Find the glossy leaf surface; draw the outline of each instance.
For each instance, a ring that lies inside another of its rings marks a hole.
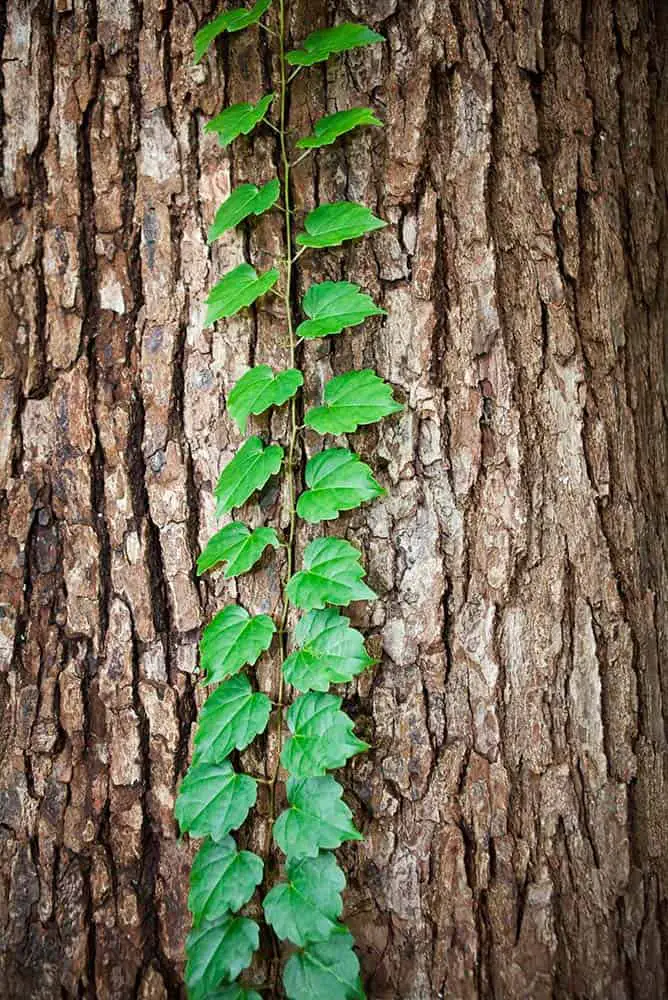
[[[245,219],[252,215],[258,216],[266,211],[276,203],[280,194],[280,182],[276,177],[260,188],[250,183],[241,185],[235,188],[221,206],[216,214],[214,222],[208,232],[208,244],[212,243],[228,230],[235,227]]]
[[[332,769],[343,767],[349,758],[368,749],[369,745],[355,736],[353,720],[341,708],[342,699],[334,694],[310,692],[299,696],[292,704],[287,713],[287,722],[292,735],[287,741],[281,754],[281,763],[291,775],[302,778],[319,776]]]
[[[302,779],[290,777],[287,783],[287,794],[289,806],[278,818],[274,826],[274,837],[280,849],[290,858],[316,856],[321,849],[335,849],[348,840],[363,840],[352,821],[352,813],[341,797],[343,790],[331,775]]]
[[[298,369],[289,369],[274,374],[270,366],[264,364],[253,367],[240,378],[229,395],[227,405],[228,411],[244,433],[248,418],[251,414],[259,415],[272,406],[280,406],[294,395],[303,383],[303,375]]]
[[[336,922],[342,911],[341,894],[345,885],[345,877],[332,853],[322,852],[315,857],[288,861],[286,868],[286,882],[278,883],[266,896],[263,904],[266,918],[280,939],[287,939],[301,947],[311,942],[326,940],[335,933],[345,933],[342,926]]]
[[[371,109],[365,108],[353,108],[325,116],[315,123],[313,134],[299,140],[296,144],[296,148],[307,149],[320,148],[332,144],[341,136],[361,126],[383,126],[382,122],[377,118]]]
[[[265,116],[275,96],[272,92],[264,96],[255,104],[243,102],[232,105],[225,109],[205,125],[205,132],[212,132],[217,135],[220,146],[225,147],[241,135],[248,135]]]
[[[216,514],[220,516],[245,503],[254,492],[264,486],[272,475],[276,475],[280,469],[284,453],[280,445],[270,445],[265,447],[259,437],[253,436],[246,441],[222,471],[214,492],[217,500]]]
[[[259,927],[254,921],[229,914],[214,923],[204,923],[190,932],[186,944],[187,961],[185,975],[190,1000],[209,1000],[211,993],[222,983],[231,981],[244,969],[250,965],[253,954],[259,943]]]
[[[300,517],[311,523],[335,519],[341,511],[354,509],[363,503],[384,495],[385,491],[375,479],[369,466],[362,462],[357,454],[343,448],[330,448],[319,453],[309,460],[306,467],[305,478],[308,490],[299,497],[297,511]]]
[[[249,571],[260,558],[266,547],[271,546],[277,549],[280,544],[275,529],[270,527],[261,527],[250,530],[245,524],[238,522],[231,522],[215,534],[209,541],[197,562],[197,570],[200,575],[222,562],[228,562],[224,574],[225,578],[232,578]]]
[[[393,399],[393,388],[369,369],[358,371],[351,371],[331,379],[325,387],[323,406],[310,409],[305,416],[305,425],[311,427],[319,433],[336,435],[355,432],[358,426],[373,423],[393,413],[401,411],[403,407]]]
[[[359,976],[359,962],[353,950],[353,940],[350,934],[334,935],[326,941],[309,945],[303,950],[292,955],[286,964],[283,980],[288,1000],[357,1000],[366,1000]]]
[[[265,614],[250,616],[244,608],[234,603],[223,608],[204,629],[200,643],[201,667],[205,676],[202,683],[210,684],[222,681],[238,672],[244,665],[253,665],[262,653],[269,648],[276,627],[271,617]]]
[[[331,684],[347,683],[369,666],[376,662],[367,653],[361,633],[351,627],[348,619],[333,608],[309,612],[300,619],[295,630],[295,640],[298,647],[284,661],[283,670],[286,681],[300,691],[312,690],[326,692]]]
[[[302,48],[288,53],[287,58],[288,63],[295,66],[309,66],[327,59],[330,55],[340,53],[379,42],[384,41],[383,36],[370,29],[365,25],[347,22],[333,27],[314,31],[304,40]]]
[[[302,308],[309,318],[298,325],[296,332],[298,337],[311,338],[340,333],[343,329],[360,324],[368,317],[387,314],[384,310],[376,306],[370,296],[360,292],[359,286],[353,283],[344,281],[338,282],[327,281],[311,285],[302,302]]]
[[[205,325],[209,326],[223,318],[227,318],[237,313],[242,309],[251,305],[275,285],[279,276],[278,270],[273,268],[259,275],[249,263],[242,263],[222,277],[211,290],[206,300],[207,306]]]
[[[199,63],[214,40],[221,34],[225,32],[237,32],[257,23],[270,7],[272,0],[259,0],[250,8],[236,8],[232,10],[220,13],[216,18],[204,26],[196,35],[194,40],[195,58],[195,64]]]
[[[365,206],[354,202],[340,201],[340,202],[322,204],[307,215],[304,222],[305,232],[297,234],[296,242],[303,247],[322,248],[337,246],[346,241],[354,239],[386,226],[386,222],[378,218]]]
[[[256,802],[257,788],[255,780],[248,776],[236,773],[229,761],[216,765],[193,763],[183,781],[175,804],[175,815],[182,832],[188,832],[193,838],[208,837],[220,841],[243,823],[250,809]]]
[[[254,738],[266,729],[271,710],[271,701],[263,692],[254,692],[247,677],[242,674],[229,678],[209,696],[200,712],[195,740],[196,761],[206,763],[222,763],[233,750],[244,750]]]
[[[304,569],[293,576],[287,587],[288,597],[294,605],[305,610],[322,609],[328,604],[346,606],[356,600],[373,600],[377,595],[362,581],[366,574],[360,563],[361,554],[355,547],[343,539],[327,537],[316,539],[307,546],[304,555]]]
[[[191,871],[188,905],[196,927],[203,921],[213,922],[226,914],[228,910],[237,911],[249,901],[263,876],[263,863],[261,858],[249,851],[239,851],[232,837],[228,836],[218,843],[209,839],[204,842],[194,859]]]

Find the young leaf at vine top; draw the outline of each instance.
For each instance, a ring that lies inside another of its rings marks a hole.
[[[259,275],[251,265],[244,262],[223,276],[210,291],[206,300],[207,310],[204,325],[209,326],[222,318],[228,318],[246,307],[251,305],[275,285],[279,277],[279,272],[275,267]]]
[[[307,546],[304,555],[304,568],[293,576],[287,586],[287,596],[296,607],[306,610],[323,609],[328,604],[348,607],[351,602],[361,600],[374,600],[377,595],[362,581],[366,574],[360,563],[361,553],[351,544],[343,539],[332,537],[317,538]],[[300,634],[297,630],[298,642]]]
[[[220,764],[193,764],[182,781],[175,807],[175,815],[181,830],[194,838],[209,837],[216,841],[220,841],[244,822],[249,811],[256,803],[257,787],[255,780],[247,775],[236,773],[228,760]]]
[[[195,753],[194,762],[209,763],[222,763],[233,750],[243,750],[261,733],[266,729],[272,707],[270,699],[263,692],[254,692],[247,677],[241,674],[230,678],[223,683],[209,696],[200,712],[195,739]]]
[[[228,579],[241,575],[249,571],[261,557],[266,547],[278,548],[280,544],[275,528],[269,527],[259,527],[250,531],[246,525],[240,522],[231,522],[212,536],[197,561],[197,571],[200,575],[222,562],[228,562],[224,575]]]
[[[256,887],[262,881],[264,865],[261,858],[249,851],[239,851],[232,837],[228,836],[219,842],[207,839],[196,855],[191,870],[188,905],[193,917],[194,927],[205,921],[211,922],[224,916],[227,911],[237,911],[251,899]]]
[[[274,374],[269,365],[258,365],[248,370],[238,381],[228,397],[227,410],[244,433],[249,415],[259,415],[272,406],[280,406],[293,396],[304,381],[302,373],[296,369],[288,369]]]
[[[263,97],[255,104],[244,102],[238,103],[225,109],[205,125],[204,132],[214,132],[218,137],[219,145],[224,148],[241,135],[247,135],[263,120],[276,94],[271,93]]]
[[[288,709],[287,722],[292,735],[287,741],[282,751],[281,764],[293,776],[303,778],[324,775],[327,771],[345,766],[349,758],[368,749],[369,745],[354,735],[354,722],[341,708],[342,699],[334,694],[310,692],[298,697]]]
[[[338,919],[342,911],[342,901],[341,894],[345,886],[345,877],[331,852],[322,852],[313,858],[289,859],[286,865],[287,882],[279,883],[272,888],[265,898],[263,906],[267,921],[281,940],[287,939],[302,948],[309,943],[326,940],[334,934],[345,933]]]
[[[331,775],[302,779],[290,777],[287,783],[287,795],[289,806],[278,818],[274,826],[274,838],[278,846],[288,858],[294,858],[317,855],[321,849],[335,849],[348,840],[363,840],[362,836],[353,824],[351,811],[342,799],[343,789]]]
[[[401,411],[403,407],[393,399],[393,388],[369,369],[347,372],[330,380],[325,387],[323,406],[310,409],[306,414],[304,424],[320,433],[336,435],[355,432],[359,426],[374,423],[391,414]]]
[[[303,43],[303,48],[287,53],[287,61],[290,65],[306,67],[328,59],[330,55],[337,54],[360,47],[384,41],[383,36],[370,29],[365,25],[354,23],[343,23],[330,28],[316,30],[309,35]]]
[[[304,221],[305,232],[296,235],[296,241],[300,246],[314,248],[326,248],[340,245],[346,241],[358,238],[368,233],[385,227],[388,223],[376,217],[366,206],[353,202],[342,201],[338,202],[322,204],[308,214]]]
[[[314,149],[333,144],[339,137],[360,126],[377,126],[382,127],[383,123],[375,115],[371,109],[365,108],[354,108],[333,113],[318,120],[315,124],[313,134],[302,138],[296,142],[296,147],[300,149]]]
[[[351,627],[349,619],[333,608],[308,612],[300,619],[295,628],[295,642],[297,647],[286,659],[283,665],[283,671],[286,682],[300,691],[312,690],[326,692],[331,684],[347,683],[377,661],[368,655],[362,634]]]
[[[216,514],[220,516],[245,503],[256,490],[262,489],[272,475],[276,475],[281,467],[284,455],[283,447],[276,445],[270,445],[265,448],[260,438],[254,435],[244,443],[233,458],[225,467],[221,473],[214,492],[217,501]]]
[[[366,1000],[359,976],[359,961],[353,949],[353,938],[349,933],[334,936],[325,941],[311,944],[291,956],[286,964],[283,979],[287,997],[291,1000],[314,1000],[314,998],[330,1000]]]
[[[225,32],[238,32],[258,22],[270,7],[272,0],[257,0],[253,7],[249,9],[243,7],[220,13],[215,19],[204,26],[196,35],[194,40],[195,58],[195,64],[199,63],[214,40],[221,34]]]
[[[262,653],[268,649],[276,629],[273,619],[264,613],[251,617],[244,608],[234,603],[222,608],[204,630],[200,641],[201,661],[201,668],[204,675],[203,683],[208,684],[219,682],[237,673],[246,665],[253,665]]]
[[[211,244],[229,229],[233,228],[251,215],[260,216],[275,204],[280,195],[280,181],[276,178],[259,188],[255,184],[249,183],[237,186],[219,208],[216,214],[214,222],[208,231],[207,242]]]
[[[344,281],[338,282],[327,281],[311,285],[302,301],[302,309],[309,318],[297,326],[296,335],[303,338],[311,338],[340,333],[345,328],[359,325],[368,317],[386,315],[386,311],[376,306],[370,296],[361,292],[358,285]]]
[[[187,961],[185,975],[190,1000],[210,1000],[216,989],[221,983],[229,983],[242,971],[250,965],[254,953],[259,945],[259,928],[255,922],[247,918],[234,916],[229,913],[214,923],[204,923],[190,932],[186,944]]]
[[[297,513],[305,520],[312,523],[338,518],[339,512],[354,509],[363,503],[384,495],[385,491],[375,479],[368,465],[362,462],[358,455],[344,448],[331,448],[319,453],[309,460],[306,467],[305,478],[308,489],[298,498]]]

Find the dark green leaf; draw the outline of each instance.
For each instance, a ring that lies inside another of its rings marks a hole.
[[[231,764],[227,761],[217,765],[194,763],[182,782],[175,806],[175,815],[182,831],[196,838],[209,836],[218,842],[243,823],[251,807],[255,804],[257,792],[256,781],[249,776],[235,773]]]
[[[187,963],[185,973],[189,1000],[208,1000],[211,994],[222,983],[231,981],[251,963],[253,954],[259,946],[259,929],[257,924],[250,919],[228,915],[213,923],[205,923],[190,932],[186,943]]]
[[[281,466],[284,453],[282,447],[275,445],[264,447],[260,437],[254,436],[246,441],[234,457],[222,471],[214,492],[217,500],[216,515],[220,516],[245,503],[253,493],[264,486],[271,476],[277,474]]]
[[[352,813],[341,798],[343,790],[330,774],[325,776],[302,779],[290,778],[287,783],[287,795],[290,806],[278,818],[274,826],[274,837],[281,850],[290,858],[317,855],[320,849],[335,849],[348,840],[363,840],[362,836],[356,829],[352,821]]]
[[[300,496],[297,506],[299,516],[311,523],[335,519],[341,511],[351,510],[370,500],[385,494],[385,490],[380,486],[373,476],[370,467],[362,462],[358,455],[344,448],[333,448],[322,451],[309,460],[306,467],[305,479],[309,489]]]
[[[359,962],[353,950],[353,940],[351,935],[339,934],[326,941],[309,945],[303,950],[292,955],[286,964],[283,980],[288,1000],[325,1000],[366,1000],[359,976]]]
[[[280,194],[280,183],[279,179],[273,179],[260,188],[250,183],[241,185],[235,188],[218,210],[213,224],[210,228],[208,234],[208,244],[212,243],[226,231],[236,226],[245,219],[252,215],[258,216],[266,211],[275,204]]]
[[[213,132],[217,134],[220,146],[225,147],[242,134],[247,136],[265,116],[275,96],[272,92],[271,94],[266,95],[256,104],[242,102],[228,107],[205,125],[205,132]]]
[[[271,710],[271,700],[263,693],[253,691],[249,681],[244,675],[238,675],[230,678],[222,684],[209,696],[200,712],[198,725],[195,737],[196,758],[199,763],[222,763],[234,749],[243,750],[266,728]]]
[[[195,64],[199,63],[213,41],[224,32],[237,32],[258,22],[271,5],[271,0],[258,0],[251,9],[237,8],[220,14],[212,21],[203,27],[196,35],[194,40],[195,58]]]
[[[207,298],[207,312],[204,325],[211,325],[220,319],[230,317],[251,304],[271,289],[276,283],[279,277],[279,270],[273,268],[258,276],[254,268],[247,263],[242,263],[225,275],[211,290]]]
[[[249,990],[235,983],[211,993],[207,994],[206,1000],[262,1000],[259,994],[253,990]]]
[[[297,235],[296,241],[300,246],[319,248],[337,246],[348,240],[354,239],[386,226],[386,222],[374,216],[366,206],[348,201],[342,201],[321,205],[308,214],[304,222],[305,232]]]
[[[393,399],[391,386],[386,383],[370,369],[351,371],[331,379],[325,387],[324,406],[310,409],[305,416],[305,424],[321,434],[331,434],[335,435],[355,432],[358,426],[373,423],[395,412],[400,412],[404,408]]]
[[[314,690],[326,691],[330,684],[347,683],[369,666],[376,662],[366,652],[363,636],[350,626],[349,620],[332,607],[324,610],[312,611],[303,616],[297,624],[295,631],[295,640],[298,648],[287,657],[283,665],[285,680],[300,691]]]
[[[272,406],[280,406],[293,396],[303,383],[303,375],[298,369],[290,369],[274,374],[269,365],[258,365],[246,372],[236,384],[228,398],[228,411],[244,433],[248,417],[262,413]]]
[[[296,333],[299,337],[310,338],[340,333],[344,329],[361,323],[369,316],[386,315],[386,311],[376,306],[370,296],[360,292],[359,286],[353,283],[327,281],[317,284],[311,285],[302,302],[303,310],[309,318],[297,327]]]
[[[309,66],[325,60],[332,54],[336,54],[378,42],[384,41],[383,36],[373,31],[364,25],[353,23],[343,23],[333,27],[314,31],[304,41],[303,48],[287,53],[287,60],[289,64],[297,66]]]
[[[231,522],[215,534],[209,541],[197,562],[197,570],[200,575],[225,560],[228,564],[224,574],[225,578],[233,578],[249,571],[259,559],[267,546],[278,548],[280,544],[275,529],[270,527],[260,527],[251,531],[243,523]]]
[[[341,136],[360,126],[382,126],[383,124],[374,114],[372,110],[367,108],[353,108],[325,116],[315,123],[313,134],[299,140],[296,144],[297,148],[309,149],[322,147],[333,143]]]
[[[287,721],[292,735],[285,744],[281,757],[281,763],[290,774],[302,778],[324,775],[326,771],[344,766],[350,757],[366,750],[369,745],[355,736],[353,720],[341,710],[342,699],[333,694],[310,692],[297,698],[290,707],[287,714]]]
[[[294,605],[305,610],[322,609],[328,604],[346,606],[356,600],[373,600],[377,595],[362,581],[366,573],[360,564],[360,552],[348,542],[339,538],[327,537],[314,540],[307,546],[304,556],[304,569],[293,576],[287,587],[288,597]]]
[[[191,871],[188,905],[196,927],[203,921],[212,922],[225,915],[227,911],[237,911],[248,902],[263,876],[263,863],[261,858],[249,851],[238,851],[234,840],[228,836],[218,843],[209,839],[204,842],[194,859]]]
[[[202,670],[205,675],[203,682],[207,684],[217,683],[236,673],[245,665],[255,663],[261,654],[270,647],[275,628],[273,620],[266,613],[251,617],[245,609],[235,604],[230,604],[218,612],[203,632],[200,644]]]
[[[322,852],[316,857],[288,861],[286,868],[287,882],[277,884],[266,896],[263,905],[266,919],[281,940],[289,939],[300,947],[312,942],[325,940],[344,929],[337,922],[342,910],[341,892],[345,886],[345,876],[337,864],[334,855],[328,852]]]

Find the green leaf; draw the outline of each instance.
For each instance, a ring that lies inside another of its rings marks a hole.
[[[203,27],[196,35],[194,40],[195,58],[195,64],[199,63],[216,37],[225,32],[237,32],[258,22],[271,5],[271,0],[258,0],[251,9],[237,8],[220,14],[212,21]]]
[[[222,763],[234,749],[243,750],[266,728],[271,710],[271,701],[264,693],[254,692],[248,679],[243,675],[236,675],[224,682],[209,696],[200,712],[195,740],[196,760],[203,763]]]
[[[323,941],[331,937],[333,933],[343,932],[343,928],[337,922],[342,910],[341,894],[346,882],[344,874],[339,867],[333,854],[324,851],[315,857],[288,861],[286,869],[287,882],[277,884],[266,896],[263,905],[266,919],[281,940],[288,939],[301,947],[311,942]]]
[[[262,413],[272,406],[280,406],[293,396],[303,383],[303,375],[298,369],[288,369],[275,375],[269,365],[258,365],[247,371],[235,385],[228,398],[228,411],[243,432],[245,432],[248,416]]]
[[[310,338],[339,333],[345,328],[358,325],[371,316],[386,315],[386,311],[376,306],[370,296],[360,292],[359,286],[353,283],[327,281],[317,284],[311,285],[302,302],[302,308],[309,319],[299,324],[296,331],[297,337]]]
[[[353,940],[350,934],[340,934],[322,942],[311,944],[303,950],[292,955],[286,964],[283,979],[288,1000],[313,1000],[313,998],[327,998],[327,1000],[366,1000],[359,976],[359,962],[353,950]]]
[[[325,60],[332,54],[336,54],[378,42],[384,41],[383,36],[375,32],[364,25],[348,22],[329,28],[314,31],[303,41],[303,48],[288,53],[286,58],[289,64],[297,66],[309,66]]]
[[[294,575],[287,585],[287,596],[294,605],[305,610],[322,609],[328,604],[347,606],[353,601],[375,599],[376,595],[363,581],[365,572],[360,563],[361,554],[353,545],[340,538],[327,537],[314,540],[307,547],[304,554],[304,569]]]
[[[281,466],[284,453],[282,447],[275,445],[264,447],[260,437],[252,436],[244,443],[235,456],[225,467],[220,476],[214,492],[217,500],[216,514],[220,517],[234,508],[243,505],[253,493],[264,486],[271,476],[277,474]]]
[[[296,144],[297,148],[305,149],[320,148],[324,146],[333,144],[338,138],[360,126],[383,126],[382,122],[375,115],[371,109],[365,108],[355,108],[337,112],[323,117],[315,123],[313,134],[299,140]]]
[[[225,147],[242,134],[247,136],[265,116],[276,94],[271,93],[260,99],[257,104],[243,102],[235,104],[227,108],[207,123],[203,129],[207,132],[213,132],[217,134],[220,147]]]
[[[287,795],[290,807],[279,816],[274,826],[274,838],[280,849],[290,858],[317,855],[320,849],[335,849],[348,840],[363,840],[362,836],[353,825],[351,811],[341,798],[343,790],[331,775],[301,779],[290,777],[287,783]]]
[[[248,664],[253,665],[262,653],[269,648],[276,627],[272,619],[266,613],[251,617],[245,609],[235,604],[230,604],[219,611],[203,632],[200,644],[202,670],[205,675],[203,683],[210,684],[219,682],[237,673],[244,666]]]
[[[190,1000],[209,1000],[210,994],[223,982],[229,982],[251,963],[253,954],[259,946],[259,929],[257,924],[249,919],[228,914],[214,923],[205,923],[189,932],[186,944],[187,961],[185,975]]]
[[[251,305],[275,285],[279,277],[279,272],[275,267],[259,275],[249,263],[242,263],[222,277],[211,290],[206,300],[207,308],[205,325],[209,326],[222,318],[227,318],[237,313],[242,309]]]
[[[355,453],[343,448],[331,448],[320,452],[308,461],[305,475],[306,483],[309,489],[300,496],[296,507],[299,516],[311,523],[335,519],[341,511],[351,510],[386,493],[373,476],[371,470]]]
[[[236,226],[245,219],[252,215],[260,215],[274,205],[280,194],[280,181],[276,178],[259,188],[254,184],[250,183],[237,186],[219,208],[214,221],[208,232],[208,243],[211,244],[229,229]]]
[[[200,575],[225,560],[228,564],[224,574],[225,578],[233,578],[249,571],[260,558],[265,548],[270,545],[277,549],[280,545],[275,529],[270,527],[260,527],[250,531],[244,523],[231,522],[215,534],[209,541],[197,562],[197,570]]]
[[[281,755],[281,763],[291,775],[302,778],[324,775],[326,771],[344,766],[349,758],[368,749],[369,745],[355,736],[353,732],[354,724],[352,719],[341,710],[342,698],[331,694],[310,692],[297,698],[290,707],[287,713],[288,726],[293,735],[287,740]]]
[[[297,235],[296,242],[301,246],[317,248],[323,248],[341,245],[345,241],[357,238],[375,230],[385,227],[387,223],[373,215],[366,206],[353,202],[342,201],[320,205],[307,215],[304,223],[305,232]]]
[[[284,660],[283,671],[286,682],[301,691],[313,690],[326,692],[330,684],[347,683],[376,661],[366,653],[363,636],[350,626],[349,620],[332,607],[324,610],[312,611],[302,617],[297,624],[295,631],[295,641],[299,647]]]
[[[228,835],[220,843],[207,839],[196,855],[191,870],[188,904],[196,927],[203,921],[212,922],[225,915],[226,911],[237,911],[249,901],[263,876],[263,863],[261,858],[249,851],[238,851],[234,840]]]
[[[257,788],[255,780],[247,775],[237,774],[229,762],[215,765],[199,763],[193,764],[182,782],[175,806],[175,815],[182,832],[186,832],[195,838],[210,836],[213,840],[220,841],[232,830],[240,827],[256,800]]]
[[[395,412],[400,412],[404,408],[393,399],[391,386],[369,369],[351,371],[330,380],[325,387],[323,406],[310,409],[305,416],[305,424],[320,433],[337,435],[356,431],[358,426],[373,423]]]
[[[253,990],[248,990],[242,987],[239,984],[235,983],[207,995],[206,1000],[262,1000],[259,994]]]

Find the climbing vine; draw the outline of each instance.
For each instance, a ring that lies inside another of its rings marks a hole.
[[[349,682],[372,663],[362,636],[339,609],[377,596],[365,583],[360,551],[342,537],[318,537],[306,547],[299,571],[294,564],[297,518],[317,525],[384,494],[369,466],[347,447],[324,447],[306,463],[304,488],[298,497],[296,461],[299,435],[306,427],[324,437],[350,434],[401,409],[388,385],[371,370],[350,371],[328,381],[321,404],[306,411],[302,428],[298,423],[297,395],[305,382],[296,360],[301,341],[338,334],[384,312],[351,281],[312,283],[298,308],[304,318],[295,328],[294,265],[305,251],[338,246],[386,225],[365,206],[347,201],[319,205],[307,215],[299,232],[291,202],[291,169],[297,161],[359,127],[382,125],[369,108],[353,108],[325,116],[290,149],[287,124],[289,85],[298,73],[339,53],[383,40],[365,25],[347,23],[311,33],[297,50],[286,51],[286,0],[277,1],[277,25],[262,24],[273,0],[258,0],[253,7],[223,12],[194,38],[197,63],[219,35],[260,23],[279,46],[280,86],[255,104],[243,103],[228,107],[205,126],[225,146],[264,123],[275,130],[280,146],[280,177],[236,187],[217,212],[209,233],[210,242],[244,221],[276,208],[284,214],[285,258],[261,274],[245,262],[225,274],[207,295],[207,325],[234,315],[271,291],[284,301],[289,365],[281,372],[262,364],[247,370],[228,396],[228,412],[244,434],[250,417],[289,404],[288,448],[250,436],[223,470],[215,488],[217,516],[230,514],[283,470],[287,480],[284,538],[272,527],[250,528],[239,520],[227,524],[210,539],[198,561],[199,574],[223,566],[226,579],[250,572],[268,547],[286,551],[278,620],[231,603],[219,611],[203,632],[200,646],[203,683],[216,686],[201,708],[192,764],[182,783],[174,812],[182,831],[203,841],[192,866],[189,904],[194,924],[187,941],[186,981],[191,1000],[259,1000],[258,991],[276,984],[242,985],[237,978],[250,964],[259,944],[259,925],[242,911],[267,878],[268,839],[263,857],[238,848],[230,833],[242,825],[256,802],[260,782],[266,784],[269,803],[269,834],[285,857],[284,874],[263,897],[264,919],[277,938],[293,946],[283,970],[283,989],[289,1000],[352,1000],[364,997],[352,937],[340,919],[345,878],[332,852],[346,841],[361,839],[336,779],[329,773],[366,748],[329,686]],[[236,771],[229,757],[265,732],[272,716],[280,746],[270,778],[259,778]],[[268,651],[278,633],[280,672],[271,698],[255,689],[243,671]],[[286,771],[287,807],[277,816],[279,777]],[[291,642],[287,634],[291,607],[300,613]],[[289,705],[288,690],[299,692]]]

